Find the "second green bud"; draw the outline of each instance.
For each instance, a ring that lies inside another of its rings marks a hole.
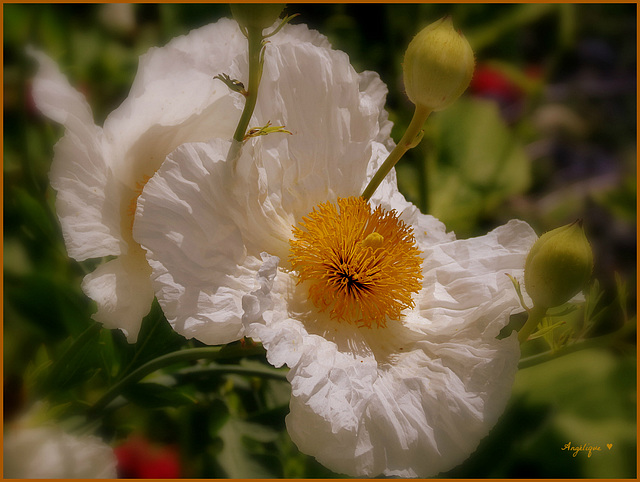
[[[524,277],[525,289],[534,302],[535,306],[543,308],[549,308],[561,305],[569,300],[584,288],[591,275],[594,263],[592,250],[580,222],[575,223],[557,228],[542,235],[533,245],[526,260]]]

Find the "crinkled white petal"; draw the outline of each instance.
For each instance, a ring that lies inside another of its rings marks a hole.
[[[420,245],[425,261],[423,265],[423,289],[416,299],[416,312],[423,318],[431,321],[421,329],[431,338],[436,337],[441,340],[464,331],[467,337],[476,337],[485,333],[494,338],[503,326],[501,317],[503,308],[514,302],[515,292],[511,281],[506,274],[510,274],[521,281],[525,257],[537,236],[527,223],[512,219],[506,224],[481,237],[430,246],[425,244]]]
[[[36,427],[11,426],[5,430],[3,442],[3,462],[4,477],[20,479],[33,478],[42,479],[57,478],[61,479],[90,478],[117,478],[116,466],[117,460],[111,447],[95,436],[76,436],[65,432],[58,426],[49,425]]]
[[[210,344],[226,343],[240,338],[243,334],[241,296],[255,286],[255,274],[261,261],[247,249],[243,234],[234,221],[235,216],[224,160],[231,142],[217,140],[207,144],[185,144],[169,156],[159,171],[147,184],[138,202],[138,218],[134,227],[134,234],[147,251],[147,258],[153,269],[152,277],[157,297],[169,321],[177,332]]]
[[[120,254],[121,246],[119,211],[119,199],[107,197],[107,185],[113,183],[109,162],[105,157],[105,149],[102,129],[94,124],[91,110],[83,96],[71,87],[54,62],[41,52],[30,51],[40,64],[40,69],[33,82],[33,94],[35,102],[43,113],[65,127],[67,134],[55,145],[55,154],[50,175],[52,187],[57,191],[56,207],[61,223],[66,246],[70,256],[77,260]]]
[[[153,290],[149,278],[152,271],[142,255],[138,254],[134,256],[124,255],[100,265],[83,279],[82,288],[86,295],[95,300],[98,306],[98,311],[91,317],[101,323],[107,328],[122,330],[129,342],[133,343],[137,340],[142,318],[149,313],[154,296]]]
[[[245,312],[244,321],[248,336],[257,336],[266,348],[268,360],[276,366],[288,365],[292,396],[287,424],[290,435],[301,451],[311,454],[332,470],[354,476],[430,477],[455,466],[467,458],[496,422],[508,400],[519,357],[519,346],[515,334],[501,340],[496,339],[497,332],[507,323],[511,313],[520,309],[518,299],[505,272],[521,278],[526,255],[536,235],[525,223],[513,221],[480,238],[421,245],[425,258],[425,288],[415,297],[420,306],[407,312],[403,322],[389,322],[386,328],[363,329],[330,320],[326,313],[318,313],[309,300],[305,285],[297,285],[294,276],[277,268],[277,258],[264,254],[264,265],[259,271],[258,288],[244,298]],[[468,295],[456,303],[451,300],[462,291],[458,279],[462,279]],[[449,306],[445,312],[451,327],[445,321],[439,303]],[[446,260],[440,257],[441,251],[450,254]],[[429,224],[425,215],[420,223]]]
[[[225,84],[214,77],[223,73],[232,74],[233,59],[246,51],[246,41],[234,21],[223,19],[217,22],[192,31],[188,34],[175,38],[164,47],[151,49],[140,58],[138,71],[129,95],[125,101],[106,118],[104,130],[106,138],[114,148],[113,161],[115,173],[127,184],[133,186],[144,175],[151,176],[170,152],[183,143],[205,141],[212,138],[231,138],[241,113],[240,94],[233,94]]]

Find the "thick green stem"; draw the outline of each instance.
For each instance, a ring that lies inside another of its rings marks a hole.
[[[548,308],[542,308],[535,305],[529,312],[528,318],[526,322],[519,332],[518,337],[520,344],[524,343],[529,337],[542,320],[546,314]]]
[[[245,106],[233,137],[236,142],[242,142],[247,131],[249,123],[257,102],[258,90],[262,74],[262,69],[261,54],[263,38],[261,28],[250,27],[247,29],[248,37],[249,79]]]
[[[417,105],[409,126],[400,141],[375,174],[361,195],[365,200],[369,200],[382,181],[395,165],[408,150],[416,146],[420,139],[419,136],[425,121],[432,111],[422,105]]]
[[[121,380],[109,389],[93,406],[90,410],[90,415],[95,416],[101,412],[128,386],[137,382],[157,370],[178,363],[203,359],[217,360],[234,359],[254,355],[264,354],[265,350],[260,344],[252,347],[229,347],[225,346],[221,347],[210,347],[181,350],[161,356],[150,361],[140,367]]]

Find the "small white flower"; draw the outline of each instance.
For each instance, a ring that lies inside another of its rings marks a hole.
[[[3,442],[3,470],[4,478],[111,478],[117,478],[116,468],[117,460],[112,448],[97,437],[90,435],[78,436],[65,432],[60,426],[52,424],[36,426],[32,426],[28,420],[24,418],[5,427]]]
[[[134,236],[148,252],[156,294],[175,330],[213,345],[245,335],[261,339],[271,364],[289,366],[293,393],[286,425],[296,445],[334,471],[355,476],[430,476],[463,462],[496,422],[509,396],[520,352],[516,337],[495,339],[511,313],[519,308],[518,298],[506,273],[521,279],[526,254],[537,236],[525,222],[513,221],[480,238],[457,241],[436,218],[422,214],[398,192],[393,171],[371,199],[371,209],[358,197],[392,146],[384,105],[386,89],[375,73],[356,74],[344,54],[330,49],[324,38],[301,27],[287,27],[268,46],[254,125],[284,124],[293,136],[275,134],[247,141],[235,166],[225,160],[231,143],[222,140],[184,145],[173,151],[139,196]]]
[[[109,256],[117,256],[84,278],[83,291],[99,305],[94,318],[109,328],[120,328],[131,342],[136,341],[142,318],[148,313],[154,296],[149,277],[151,272],[142,250],[131,236],[137,196],[168,154],[183,142],[202,141],[215,137],[230,138],[242,108],[229,94],[229,89],[213,76],[231,70],[232,62],[246,50],[246,41],[232,20],[222,20],[184,36],[176,38],[163,48],[153,48],[140,58],[139,68],[128,98],[106,118],[103,128],[96,126],[90,108],[82,94],[72,88],[51,59],[42,53],[33,52],[41,67],[34,81],[33,92],[37,106],[45,115],[65,126],[65,136],[57,143],[50,175],[52,187],[57,191],[56,205],[69,255],[78,261]]]

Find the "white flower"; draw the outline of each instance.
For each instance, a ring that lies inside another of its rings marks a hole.
[[[66,432],[59,426],[53,424],[33,426],[24,418],[6,427],[3,440],[3,450],[4,478],[116,478],[116,458],[112,448],[97,437],[90,435],[77,436]]]
[[[85,293],[97,302],[98,310],[94,318],[109,328],[120,328],[131,342],[135,342],[142,319],[149,311],[154,294],[149,278],[151,271],[140,247],[131,237],[137,196],[168,154],[183,142],[202,141],[215,137],[230,138],[241,112],[224,84],[212,77],[230,69],[233,60],[246,50],[246,41],[232,20],[221,20],[189,35],[176,38],[163,48],[153,48],[140,58],[139,68],[128,98],[108,116],[102,128],[95,125],[91,110],[83,95],[70,86],[53,61],[42,53],[32,52],[41,65],[32,87],[36,104],[43,113],[65,127],[65,136],[57,143],[50,175],[52,187],[57,191],[56,206],[69,255],[78,261],[109,256],[116,256],[85,277],[82,287]]]
[[[323,37],[299,27],[289,27],[273,38],[267,48],[263,80],[253,125],[284,124],[294,135],[275,134],[247,141],[235,166],[225,161],[231,142],[217,139],[207,143],[185,144],[172,153],[144,189],[138,201],[134,237],[147,250],[157,296],[169,320],[180,333],[213,344],[245,334],[263,341],[270,364],[289,366],[293,393],[286,425],[296,445],[334,471],[356,476],[430,476],[463,462],[495,423],[508,399],[519,356],[517,338],[495,339],[520,304],[506,272],[521,279],[526,253],[537,237],[527,224],[515,220],[480,238],[457,241],[436,218],[422,214],[397,191],[394,173],[388,176],[371,200],[373,213],[357,198],[390,149],[390,125],[383,110],[386,90],[375,73],[356,74],[344,54],[330,49]]]
[[[293,135],[277,133],[260,138],[262,164],[258,171],[250,153],[239,159],[235,180],[230,180],[230,168],[225,162],[230,142],[218,140],[209,144],[192,144],[183,146],[170,155],[163,177],[152,178],[153,188],[141,195],[142,204],[133,235],[149,252],[147,257],[152,267],[157,298],[174,329],[187,337],[194,337],[208,344],[220,344],[236,340],[243,335],[241,297],[253,288],[262,250],[276,251],[285,257],[292,224],[320,200],[360,189],[370,158],[384,158],[388,151],[380,142],[388,143],[391,126],[383,109],[386,88],[374,73],[359,75],[351,68],[346,53],[331,50],[325,37],[302,26],[287,25],[282,31],[269,39],[258,101],[250,127],[285,123]],[[239,55],[228,75],[246,81],[248,66],[245,53]],[[328,183],[326,174],[330,169],[340,178],[335,187]],[[167,185],[173,177],[184,182],[176,193]],[[203,166],[192,161],[199,156],[217,161]],[[260,198],[267,191],[277,193],[265,200]],[[326,142],[348,136],[349,142]],[[247,207],[256,215],[256,219],[247,216]],[[190,36],[201,36],[201,31],[193,31]],[[241,94],[231,94],[242,102]],[[222,222],[213,211],[220,211]]]

